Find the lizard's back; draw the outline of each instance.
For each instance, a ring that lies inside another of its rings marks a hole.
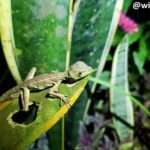
[[[9,100],[13,98],[15,98],[19,96],[19,92],[21,88],[26,87],[30,89],[30,90],[37,89],[41,90],[45,88],[45,87],[49,87],[53,85],[53,83],[56,83],[65,79],[66,77],[66,73],[64,72],[57,72],[59,73],[54,73],[42,74],[34,77],[34,78],[27,80],[26,80],[18,85],[5,92],[5,93],[1,95],[0,100],[0,101],[4,101]]]

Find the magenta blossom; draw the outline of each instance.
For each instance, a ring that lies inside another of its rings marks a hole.
[[[123,31],[129,33],[138,32],[138,26],[136,22],[130,18],[123,12],[121,12],[120,16],[119,25],[122,29]]]

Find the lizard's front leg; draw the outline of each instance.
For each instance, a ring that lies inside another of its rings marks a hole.
[[[26,77],[25,80],[27,80],[32,79],[35,75],[36,71],[36,67],[33,67],[29,72]]]
[[[60,99],[65,103],[67,103],[66,98],[64,95],[58,92],[58,89],[61,83],[62,82],[58,82],[57,84],[56,82],[52,88],[51,87],[48,93],[48,96],[55,98],[59,98]]]
[[[20,92],[20,101],[21,105],[20,109],[24,111],[28,111],[29,109],[29,102],[30,92],[28,88],[27,87],[23,87]]]

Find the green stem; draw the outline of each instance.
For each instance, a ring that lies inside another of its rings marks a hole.
[[[69,10],[69,14],[68,27],[68,35],[67,39],[68,37],[67,41],[67,45],[66,60],[66,70],[69,70],[70,63],[71,49],[72,36],[73,22],[72,10],[73,0],[70,0]]]

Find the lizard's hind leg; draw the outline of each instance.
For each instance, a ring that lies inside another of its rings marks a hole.
[[[48,93],[48,97],[49,96],[53,98],[57,98],[61,100],[66,104],[68,104],[66,100],[68,98],[62,94],[58,92],[58,88],[59,88],[61,82],[60,82],[56,84],[53,84],[55,85],[51,88],[50,89]]]
[[[20,110],[24,111],[28,111],[29,109],[29,102],[30,92],[28,88],[25,87],[21,89],[20,96],[20,104],[21,102]]]

